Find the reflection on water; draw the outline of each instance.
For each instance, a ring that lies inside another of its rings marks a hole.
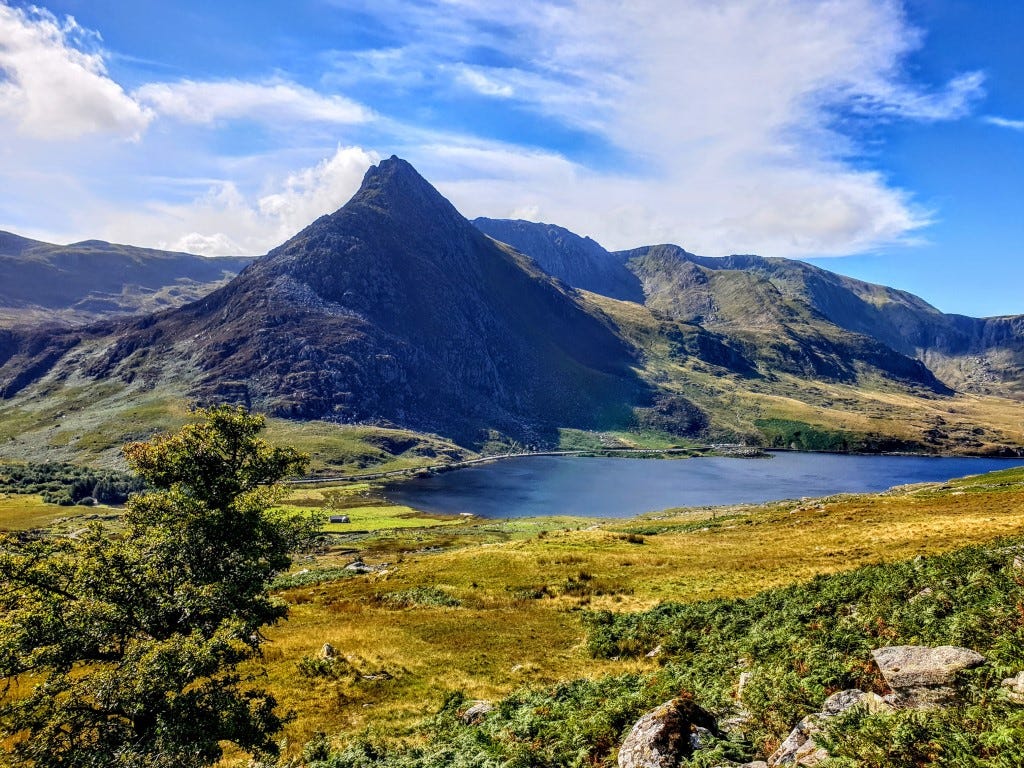
[[[531,457],[507,460],[389,485],[385,493],[390,500],[429,512],[447,514],[469,513],[492,518],[562,515],[598,517],[625,517],[671,507],[746,503],[848,492],[880,491],[899,484],[936,481],[1023,465],[1023,459],[997,459],[895,456],[858,456],[800,453],[778,453],[760,460],[717,457],[674,460],[619,458]]]

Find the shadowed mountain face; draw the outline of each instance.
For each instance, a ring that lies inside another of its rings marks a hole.
[[[207,293],[227,281],[253,260],[241,257],[213,258],[119,245],[93,240],[62,246],[37,241],[0,231],[0,325],[40,323],[76,325],[104,318],[178,306]]]
[[[69,366],[91,378],[130,380],[135,377],[165,377],[177,367],[189,377],[188,390],[200,400],[239,400],[269,413],[303,419],[323,418],[345,422],[380,420],[449,435],[468,443],[484,441],[490,428],[521,440],[551,442],[558,426],[605,428],[628,426],[633,406],[647,401],[646,387],[631,370],[636,354],[601,314],[587,310],[528,259],[481,234],[405,162],[394,157],[369,170],[360,191],[342,209],[313,223],[285,244],[258,260],[228,285],[187,306],[137,320],[53,336],[46,344],[29,333],[0,340],[0,383],[9,395],[54,366]]]
[[[499,437],[545,447],[559,443],[561,427],[602,431],[631,428],[715,439],[832,449],[1012,452],[1022,443],[1015,403],[954,397],[952,390],[1024,396],[1022,318],[976,319],[944,315],[910,294],[845,278],[799,262],[746,256],[706,259],[669,244],[613,254],[560,228],[524,222],[467,221],[405,162],[393,157],[370,169],[353,200],[250,265],[229,283],[190,304],[143,316],[58,331],[40,329],[0,330],[0,401],[0,410],[27,420],[44,400],[55,414],[105,408],[130,414],[140,401],[242,402],[252,408],[292,419],[394,425],[443,435],[468,446],[480,447]],[[139,250],[86,242],[61,261],[53,252],[47,264],[96,266],[110,248],[148,263]],[[23,262],[45,245],[2,234],[0,252]],[[504,234],[529,255],[496,238]]]
[[[581,237],[561,227],[518,220],[503,220],[477,218],[472,223],[483,232],[497,240],[511,245],[522,253],[529,255],[546,273],[559,279],[568,285],[617,299],[642,302],[644,297],[643,290],[639,280],[627,267],[624,259],[607,251],[592,239]]]

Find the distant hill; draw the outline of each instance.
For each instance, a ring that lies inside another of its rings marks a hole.
[[[37,324],[80,325],[104,318],[147,312],[180,305],[206,294],[241,271],[252,259],[244,257],[211,258],[182,253],[140,248],[92,240],[66,245],[54,245],[0,231],[0,326]]]
[[[574,287],[612,298],[636,301],[671,318],[726,337],[743,357],[737,365],[751,367],[757,359],[770,368],[830,380],[855,380],[864,364],[888,377],[928,386],[987,394],[1024,396],[1024,316],[979,318],[945,314],[913,294],[839,275],[800,261],[747,255],[713,258],[697,256],[675,245],[658,245],[611,253],[593,241],[552,225],[515,220],[476,219],[474,223],[489,235],[508,243],[532,257],[546,271]],[[623,273],[635,281],[635,293],[621,290],[628,282]],[[924,366],[911,365],[904,357],[920,361]]]

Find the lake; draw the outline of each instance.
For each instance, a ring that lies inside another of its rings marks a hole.
[[[952,478],[1024,465],[1024,459],[838,455],[814,453],[783,452],[756,459],[709,457],[673,460],[625,458],[527,457],[500,461],[387,485],[384,493],[390,501],[428,512],[446,514],[471,513],[488,519],[560,515],[595,517],[626,517],[673,507],[756,503],[781,499],[822,496],[847,492],[874,492],[909,483],[942,481]]]

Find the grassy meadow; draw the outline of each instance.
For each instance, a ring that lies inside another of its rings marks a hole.
[[[388,503],[371,482],[291,487],[281,509],[319,515],[348,514],[351,523],[327,525],[327,545],[320,551],[297,558],[291,573],[279,579],[274,593],[289,604],[290,620],[270,629],[264,660],[248,670],[295,716],[285,731],[286,753],[294,757],[320,732],[337,749],[359,736],[416,744],[423,736],[418,726],[453,700],[498,699],[519,691],[545,691],[565,681],[657,672],[663,661],[643,655],[594,655],[588,648],[587,614],[598,610],[620,615],[664,603],[743,597],[870,564],[904,561],[1020,533],[1024,528],[1024,467],[941,483],[906,486],[877,494],[857,494],[728,507],[673,509],[625,520],[558,518],[501,520],[432,516]],[[116,508],[57,508],[31,496],[8,495],[0,500],[0,527],[11,530],[56,525],[64,532],[82,526],[81,516],[112,517]],[[332,662],[319,658],[322,645],[329,642],[339,654]],[[344,568],[358,559],[374,570],[360,575]],[[226,764],[245,764],[236,754]]]
[[[381,570],[279,592],[291,607],[291,620],[272,629],[262,674],[283,705],[297,714],[286,735],[295,749],[320,730],[340,742],[359,730],[412,739],[417,722],[440,709],[450,694],[493,699],[523,688],[538,688],[564,680],[657,669],[657,659],[593,659],[585,647],[584,611],[602,609],[620,612],[646,609],[663,601],[694,601],[745,596],[872,563],[901,561],[1019,533],[1024,527],[1024,470],[1005,471],[946,483],[909,486],[874,495],[851,495],[741,507],[672,510],[624,521],[559,520],[459,521],[451,525],[337,538],[332,550],[297,564],[296,570],[331,572],[358,557]],[[334,645],[343,661],[325,667],[316,660],[323,643]]]

